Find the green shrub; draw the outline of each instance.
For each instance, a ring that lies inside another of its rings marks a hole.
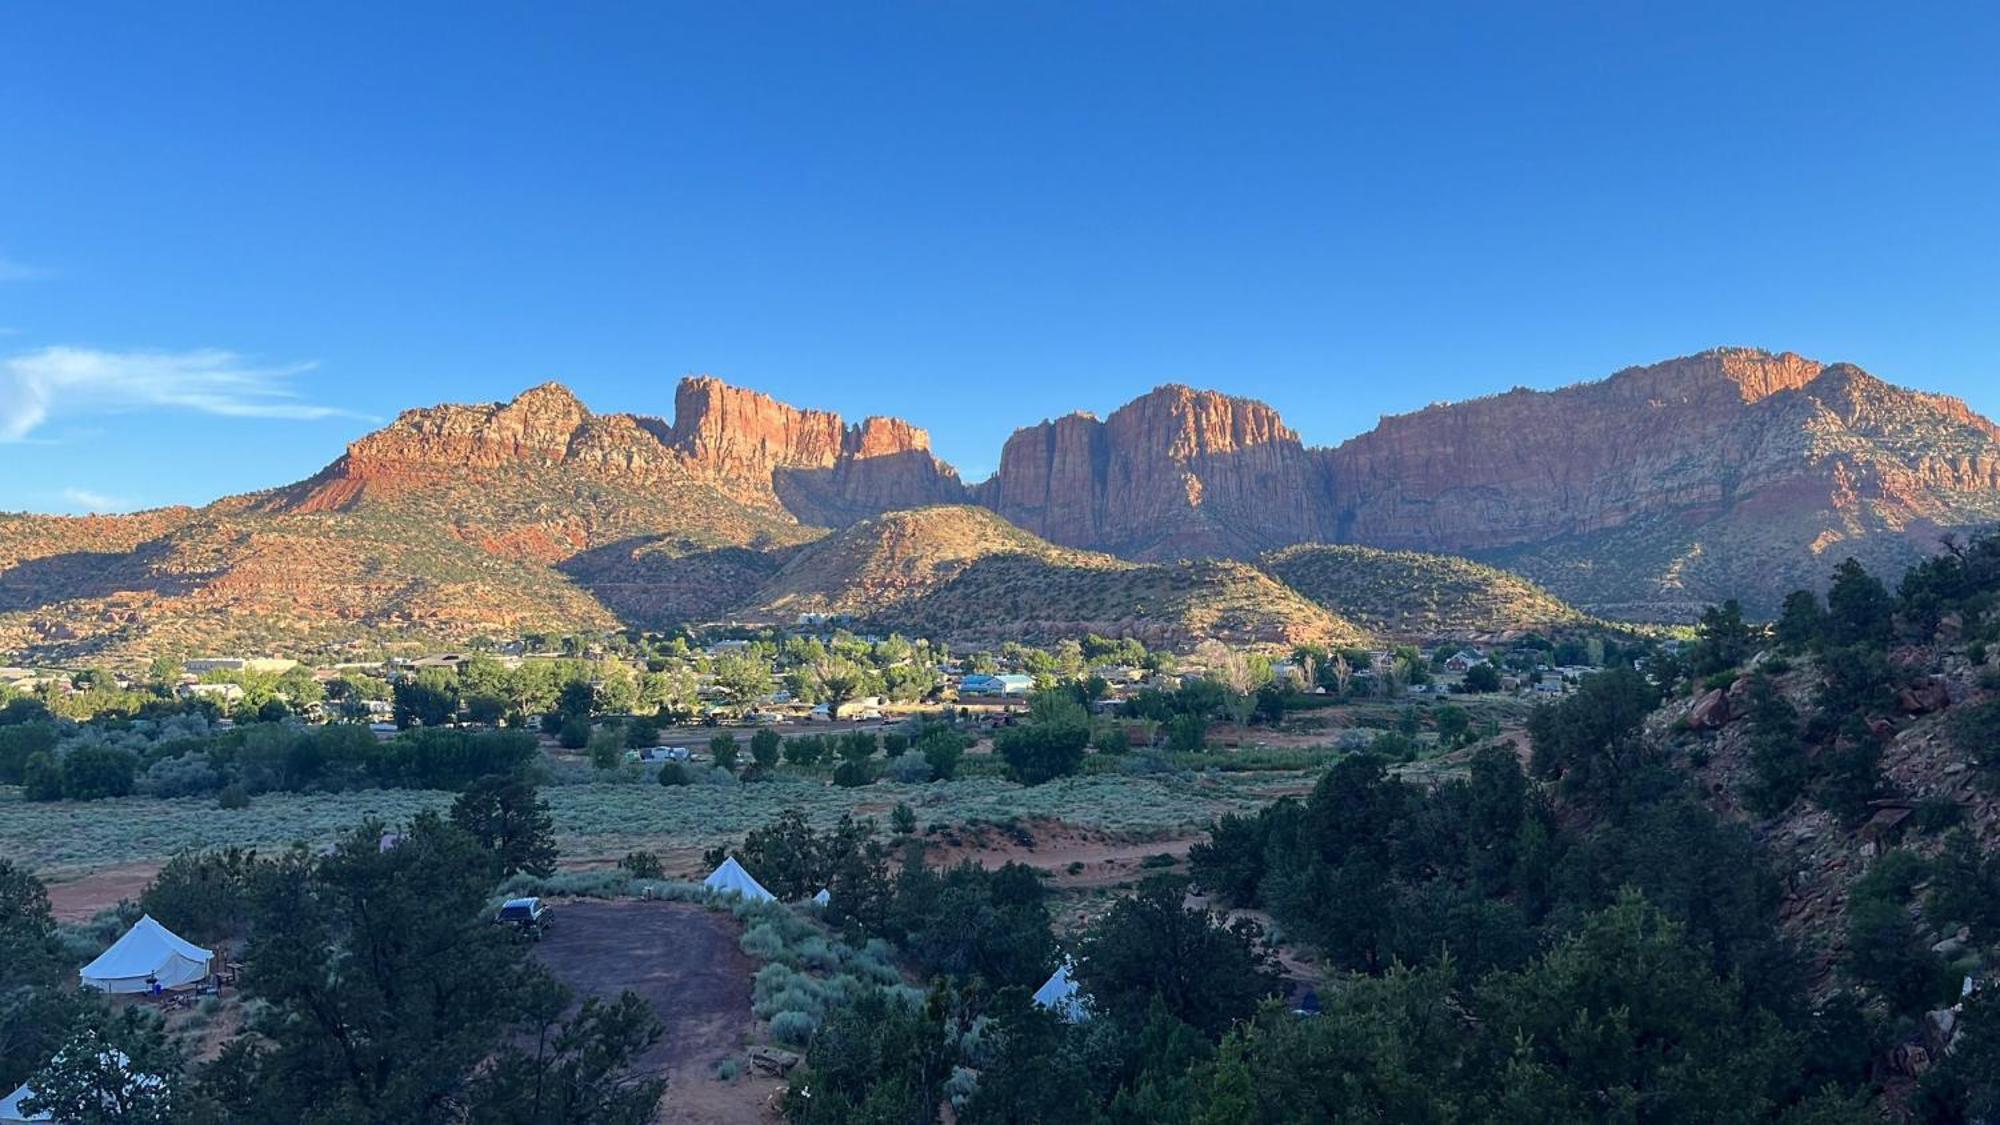
[[[661,765],[657,778],[659,784],[668,787],[687,786],[691,779],[687,766],[679,761],[668,761]]]
[[[821,735],[812,735],[792,738],[783,742],[782,755],[785,761],[801,767],[811,767],[824,760],[828,752],[826,741]]]
[[[194,941],[209,942],[240,935],[250,916],[250,893],[257,866],[255,852],[235,848],[212,851],[179,853],[169,860],[140,895],[139,908],[173,930]]]
[[[739,752],[737,741],[732,734],[721,733],[712,737],[708,747],[714,764],[719,770],[734,771]]]
[[[791,1046],[802,1047],[807,1043],[818,1026],[818,1020],[811,1014],[801,1011],[781,1011],[770,1021],[770,1029],[773,1039]]]
[[[624,727],[625,744],[628,748],[637,749],[649,748],[658,744],[660,732],[660,725],[657,718],[650,716],[639,716],[630,720]]]
[[[138,766],[137,757],[129,751],[106,746],[85,745],[72,750],[60,762],[63,796],[72,800],[92,800],[129,795],[133,789]]]
[[[951,729],[939,728],[927,732],[916,741],[915,749],[922,754],[928,764],[935,779],[943,781],[955,779],[967,745],[967,738]]]
[[[838,755],[848,762],[864,762],[875,754],[878,744],[877,735],[873,732],[855,731],[842,736],[838,743]]]
[[[903,784],[918,784],[932,781],[933,770],[925,755],[915,751],[908,751],[888,761],[885,772],[892,779]]]
[[[28,759],[36,753],[52,753],[57,742],[57,730],[52,722],[32,722],[0,726],[0,784],[18,784],[22,782],[24,769]]]
[[[1935,834],[1950,830],[1963,822],[1965,815],[1965,808],[1956,801],[1948,798],[1928,798],[1919,802],[1912,813],[1911,824],[1918,833]]]
[[[608,726],[597,731],[588,738],[587,755],[593,767],[600,770],[615,769],[623,759],[626,741],[624,731],[616,726]]]
[[[745,954],[760,960],[775,960],[786,952],[786,943],[776,928],[768,924],[761,923],[748,928],[739,941],[739,946]]]
[[[241,784],[231,784],[220,790],[217,796],[217,804],[219,808],[230,810],[240,810],[249,807],[251,800],[249,794]]]
[[[629,853],[619,861],[618,867],[635,879],[656,880],[663,878],[663,867],[658,855],[649,851],[634,851]]]
[[[872,763],[866,760],[849,759],[841,762],[833,772],[834,785],[850,788],[871,785],[875,779],[875,773]]]
[[[571,718],[564,721],[558,731],[558,744],[565,749],[575,750],[584,748],[590,742],[591,728],[589,721],[582,718]]]

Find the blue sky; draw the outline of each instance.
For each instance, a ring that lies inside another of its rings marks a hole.
[[[667,414],[678,377],[706,371],[800,404],[910,417],[972,478],[990,471],[1008,431],[1075,408],[1105,412],[1152,385],[1173,380],[1267,399],[1311,442],[1333,444],[1389,413],[1520,385],[1554,386],[1726,342],[1792,349],[2000,407],[2000,10],[1990,5],[1694,4],[1061,4],[16,4],[0,7],[0,509],[69,511],[189,502],[308,476],[366,428],[413,404],[493,400],[559,377],[597,408]]]

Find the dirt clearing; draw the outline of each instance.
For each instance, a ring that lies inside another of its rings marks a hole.
[[[668,1075],[669,1088],[662,1105],[661,1122],[730,1125],[777,1120],[769,1107],[782,1083],[752,1070],[745,1049],[753,1041],[752,979],[758,964],[738,948],[741,926],[731,915],[691,904],[632,901],[566,900],[552,903],[554,922],[536,951],[558,977],[580,994],[613,998],[628,988],[645,999],[666,1027],[661,1039],[637,1063],[642,1072]],[[741,1072],[730,1082],[717,1077],[717,1063],[734,1059]]]
[[[159,862],[145,861],[100,870],[78,878],[46,884],[52,913],[57,922],[86,922],[98,912],[127,899],[136,901],[162,866]]]

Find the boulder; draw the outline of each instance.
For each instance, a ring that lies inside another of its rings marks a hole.
[[[1930,1067],[1930,1054],[1924,1047],[1913,1044],[1903,1044],[1890,1049],[1887,1060],[1888,1067],[1892,1072],[1911,1077],[1922,1076]]]
[[[1725,725],[1731,717],[1728,697],[1724,689],[1713,689],[1698,697],[1688,712],[1687,721],[1690,727],[1697,730],[1715,730]]]
[[[787,1073],[802,1061],[800,1055],[783,1049],[760,1045],[750,1048],[749,1055],[753,1066],[763,1073],[780,1076]]]
[[[1951,1050],[1957,1029],[1958,1013],[1949,1007],[1928,1012],[1925,1018],[1925,1039],[1935,1053],[1940,1054],[1947,1053]]]
[[[1932,677],[1900,690],[1897,697],[1898,709],[1907,714],[1925,714],[1940,710],[1950,704],[1949,689],[1943,680]]]

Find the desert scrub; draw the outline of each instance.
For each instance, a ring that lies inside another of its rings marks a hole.
[[[820,1024],[817,1018],[805,1012],[788,1010],[777,1013],[770,1021],[770,1031],[773,1039],[792,1047],[804,1047]]]
[[[1295,779],[1281,772],[1205,776],[1070,776],[1031,789],[993,777],[905,785],[888,779],[857,790],[783,777],[757,784],[699,784],[676,788],[615,783],[545,787],[563,855],[617,854],[670,841],[677,846],[713,846],[736,840],[789,807],[801,809],[816,828],[831,828],[843,814],[882,816],[902,801],[929,824],[1047,819],[1136,839],[1198,829],[1221,813],[1251,811]],[[237,846],[269,852],[299,841],[313,847],[331,842],[367,816],[401,824],[420,811],[447,809],[455,794],[445,791],[384,789],[325,794],[265,793],[248,808],[218,816],[212,797],[125,797],[85,803],[35,803],[0,795],[0,852],[46,875],[72,875],[142,860],[163,861],[177,851]]]
[[[132,797],[88,802],[29,803],[18,799],[0,799],[0,852],[46,875],[71,874],[143,860],[164,860],[176,852],[237,846],[269,851],[300,841],[313,845],[330,843],[370,815],[393,823],[405,821],[421,810],[447,808],[455,794],[441,791],[401,790],[366,790],[332,794],[267,793],[249,807],[218,816],[213,797],[154,798]]]

